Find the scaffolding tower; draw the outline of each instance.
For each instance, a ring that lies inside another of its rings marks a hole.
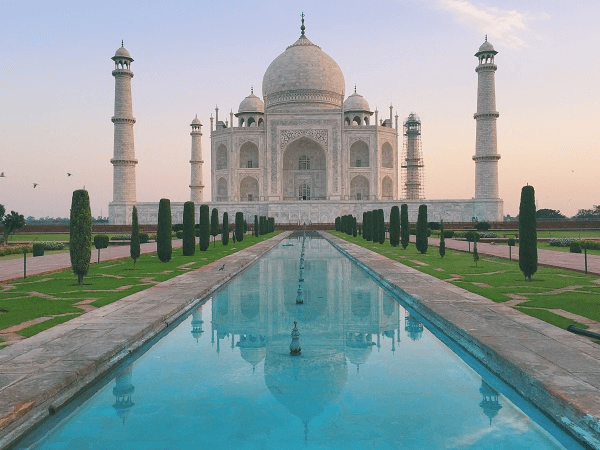
[[[421,145],[421,122],[419,118],[415,113],[411,113],[404,123],[404,133],[402,163],[401,167],[407,171],[403,172],[404,178],[404,183],[403,188],[406,199],[424,199],[424,166]]]

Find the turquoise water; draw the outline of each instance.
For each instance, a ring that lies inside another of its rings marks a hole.
[[[433,449],[456,448],[497,449],[536,449],[579,448],[565,436],[555,438],[509,401],[497,379],[481,377],[424,326],[421,319],[408,311],[325,240],[307,238],[302,282],[298,282],[302,240],[284,241],[295,245],[279,245],[245,272],[235,278],[141,356],[118,369],[114,375],[58,417],[49,432],[38,432],[18,448],[55,449],[303,449]],[[297,320],[301,355],[290,356],[291,331]],[[300,284],[303,304],[295,304]]]

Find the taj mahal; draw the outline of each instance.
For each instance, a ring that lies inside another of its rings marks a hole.
[[[262,83],[262,99],[251,91],[241,102],[237,113],[232,112],[224,119],[219,117],[219,109],[210,117],[211,199],[205,197],[202,170],[202,125],[197,116],[191,121],[190,200],[195,203],[198,219],[200,204],[205,203],[232,217],[239,211],[252,220],[254,215],[274,217],[277,224],[333,223],[337,216],[351,214],[360,218],[365,210],[382,209],[388,221],[391,206],[408,203],[410,221],[416,221],[418,205],[427,204],[429,220],[460,221],[502,221],[503,203],[498,194],[498,160],[496,129],[495,74],[494,47],[486,39],[476,52],[478,78],[475,149],[475,191],[472,199],[425,199],[423,193],[423,157],[421,151],[421,120],[412,112],[399,125],[399,117],[390,105],[388,116],[372,110],[367,100],[355,90],[346,97],[346,83],[342,70],[335,61],[306,37],[303,18],[300,37],[275,58],[266,70]],[[115,91],[113,178],[113,200],[109,205],[110,224],[130,224],[133,206],[137,206],[140,224],[157,224],[158,202],[137,202],[135,172],[137,162],[135,158],[131,86],[133,57],[122,45],[112,59],[114,63]],[[172,223],[182,223],[183,203],[171,202]]]

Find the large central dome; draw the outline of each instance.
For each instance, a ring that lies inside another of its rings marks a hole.
[[[342,71],[335,61],[307,38],[303,34],[294,44],[290,46],[272,62],[266,71],[263,80],[262,89],[266,108],[273,110],[296,108],[314,108],[332,109],[341,108],[345,90],[345,81]]]

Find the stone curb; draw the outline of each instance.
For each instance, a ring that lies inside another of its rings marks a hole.
[[[284,232],[272,238],[144,290],[16,343],[0,352],[0,448],[3,449],[13,444],[25,434],[123,361],[132,354],[199,304],[230,279],[253,264],[264,254],[288,236],[291,232]],[[234,270],[219,271],[223,263]]]

